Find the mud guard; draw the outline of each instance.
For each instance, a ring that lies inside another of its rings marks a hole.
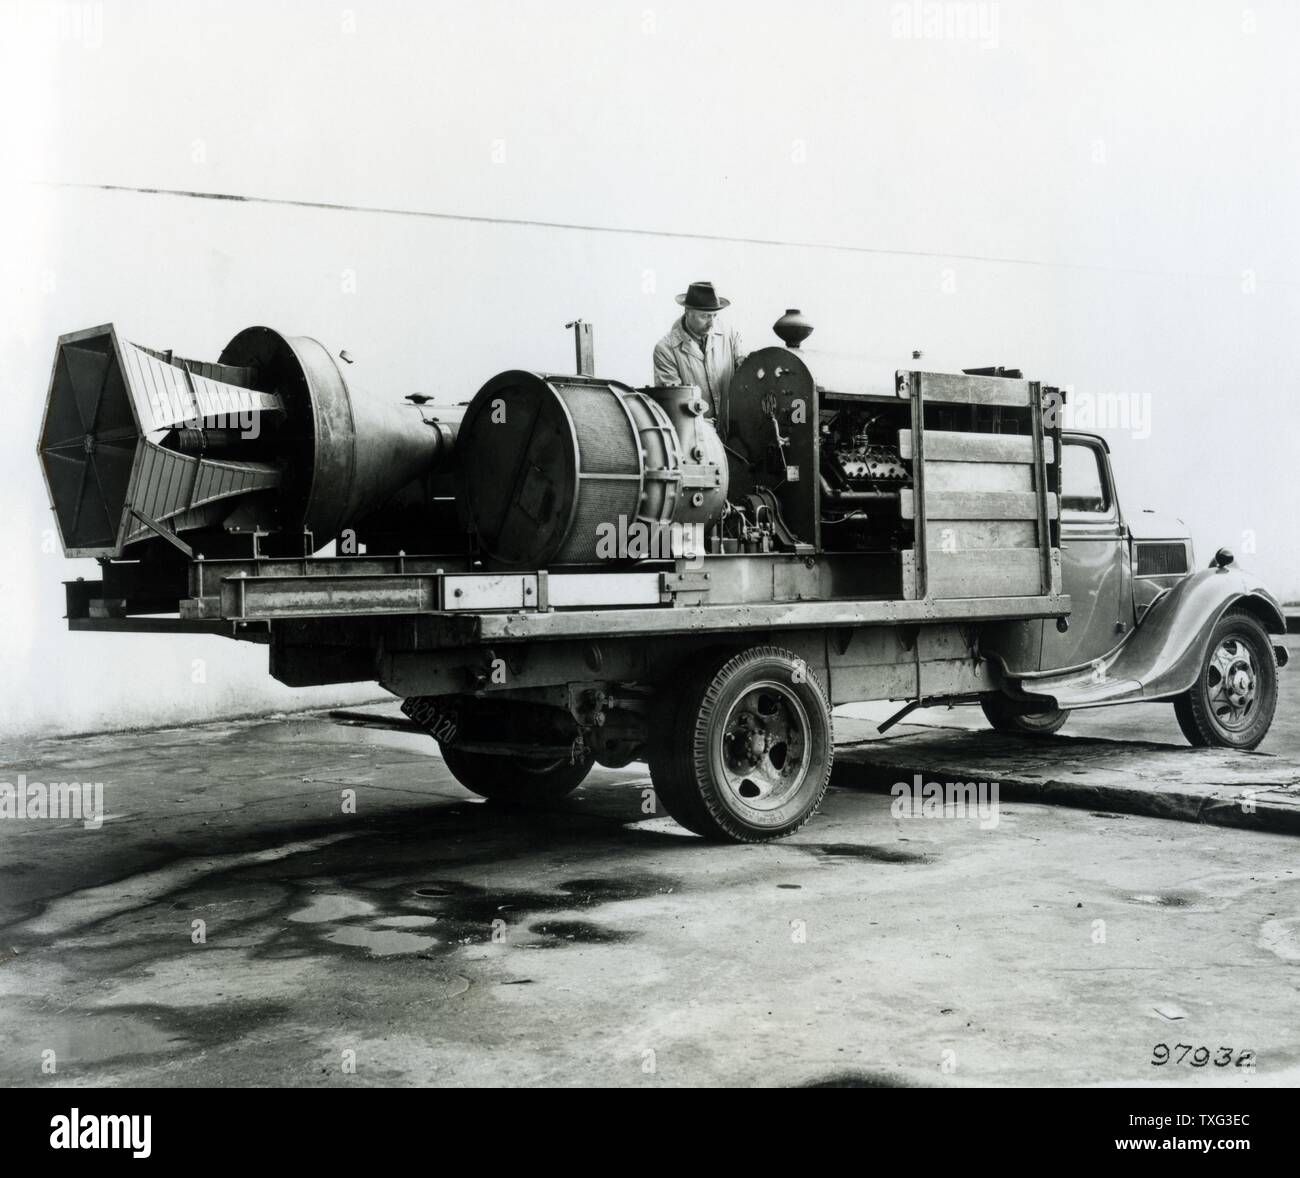
[[[1204,661],[1212,629],[1226,611],[1234,607],[1249,611],[1270,634],[1286,634],[1286,621],[1280,604],[1253,574],[1230,567],[1199,570],[1156,598],[1141,621],[1114,650],[1094,661],[1075,668],[1005,675],[1007,695],[1024,700],[1045,701],[1046,706],[1071,710],[1120,703],[1170,699],[1191,688]]]

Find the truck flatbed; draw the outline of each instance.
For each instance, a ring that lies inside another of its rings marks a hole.
[[[113,615],[130,608],[121,588],[86,580],[67,583],[69,628],[82,631],[215,633],[257,641],[279,622],[329,618],[343,640],[351,620],[424,622],[428,632],[442,635],[435,645],[470,645],[482,642],[703,633],[753,627],[771,630],[1044,618],[1069,615],[1069,597],[1061,594],[901,599],[890,596],[798,600],[803,591],[791,578],[808,570],[803,562],[776,555],[705,559],[702,567],[604,573],[596,578],[580,573],[479,573],[447,568],[451,557],[317,558],[294,560],[192,562],[190,569],[190,596],[180,600],[178,614]],[[795,600],[771,601],[769,586],[784,577]],[[760,578],[768,600],[744,601],[744,585]]]

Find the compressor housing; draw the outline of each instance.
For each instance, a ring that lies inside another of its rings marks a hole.
[[[516,370],[498,374],[479,391],[465,413],[458,436],[459,474],[458,499],[466,524],[483,554],[496,564],[509,567],[596,563],[602,530],[636,523],[654,529],[685,525],[706,526],[722,515],[728,486],[725,450],[693,387],[639,389],[591,377],[542,375]]]

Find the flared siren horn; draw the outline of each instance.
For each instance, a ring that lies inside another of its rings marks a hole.
[[[166,530],[172,532],[219,522],[230,511],[232,498],[280,486],[281,472],[271,463],[208,456],[204,451],[208,429],[251,433],[269,424],[268,416],[284,414],[280,397],[254,389],[252,371],[177,358],[120,340],[112,324],[64,335],[59,340],[38,450],[67,556],[118,557],[129,544]]]
[[[180,534],[209,528],[231,533],[302,532],[310,547],[323,544],[444,459],[454,437],[429,425],[414,407],[375,402],[351,392],[331,354],[317,341],[254,326],[236,335],[216,363],[184,359],[127,342],[109,324],[60,337],[37,449],[66,556],[117,558],[139,542],[160,538],[188,550]]]

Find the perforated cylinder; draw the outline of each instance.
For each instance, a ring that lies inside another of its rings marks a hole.
[[[701,506],[687,469],[692,457],[683,454],[678,432],[668,414],[651,396],[615,382],[512,371],[494,377],[480,390],[466,412],[458,436],[460,509],[483,551],[497,563],[514,567],[596,563],[602,556],[601,540],[638,522],[657,528],[701,516]],[[722,502],[715,488],[708,501]]]

